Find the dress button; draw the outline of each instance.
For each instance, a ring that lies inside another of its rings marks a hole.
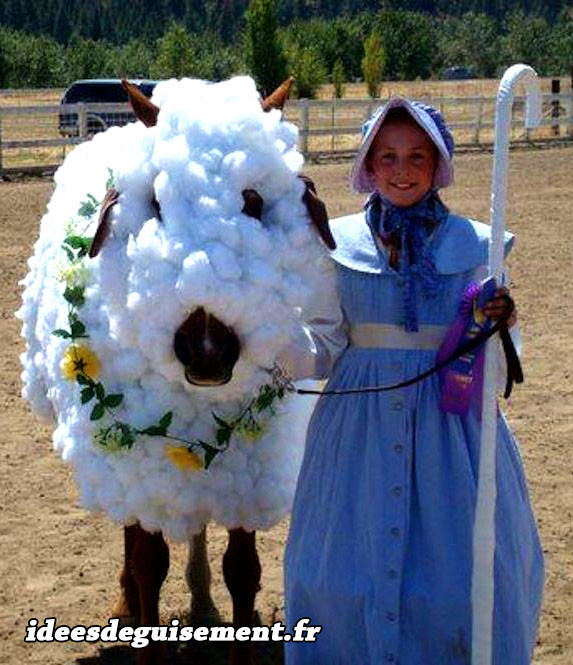
[[[387,574],[390,579],[396,579],[398,576],[398,572],[394,569],[390,569]]]
[[[386,616],[388,620],[392,622],[396,620],[396,614],[395,614],[392,612],[388,612]]]
[[[395,661],[395,657],[393,653],[387,653],[385,657],[387,662],[394,663]]]
[[[394,450],[397,454],[401,454],[403,452],[403,448],[402,444],[395,444],[394,446]]]
[[[393,488],[392,492],[393,496],[398,498],[402,496],[402,488],[399,486],[397,486]]]
[[[401,402],[395,402],[393,406],[393,410],[398,411],[402,411],[403,407],[403,403]]]
[[[394,527],[391,529],[391,533],[394,537],[398,538],[400,535],[400,530],[398,527]]]

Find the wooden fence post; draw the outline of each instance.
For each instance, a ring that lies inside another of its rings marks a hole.
[[[2,144],[3,137],[2,132],[2,113],[0,109],[0,180],[3,180],[3,174],[4,176],[3,167]]]
[[[552,111],[551,109],[552,125],[552,132],[554,136],[558,136],[560,133],[560,126],[559,122],[560,110],[560,102],[559,98],[555,99],[555,98],[551,100]],[[551,91],[553,95],[560,95],[560,79],[552,79],[551,87]]]
[[[300,104],[299,109],[299,133],[301,140],[301,152],[306,160],[308,156],[308,142],[309,120],[309,101],[306,97],[299,101]]]
[[[480,98],[478,104],[477,103],[476,120],[475,118],[476,125],[474,137],[474,143],[479,144],[480,142],[480,134],[482,121],[483,107],[483,98]]]
[[[84,103],[77,103],[78,113],[78,125],[79,137],[83,139],[87,137],[88,130],[87,117],[87,111],[86,107]]]
[[[331,113],[331,126],[332,130],[331,139],[331,152],[334,152],[335,132],[335,122],[336,102],[336,98],[334,97],[332,98]]]
[[[573,98],[571,98],[568,105],[569,127],[569,137],[573,139]],[[571,68],[571,88],[570,93],[573,97],[573,65]]]

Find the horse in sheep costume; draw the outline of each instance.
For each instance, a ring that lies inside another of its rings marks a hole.
[[[239,77],[217,84],[188,79],[160,82],[149,101],[131,84],[124,82],[139,122],[110,129],[74,149],[54,176],[56,187],[41,225],[19,312],[28,349],[23,355],[23,394],[38,415],[55,419],[54,446],[72,467],[84,507],[104,512],[125,527],[125,565],[121,578],[123,609],[146,625],[158,625],[158,594],[170,563],[164,537],[185,542],[213,519],[230,530],[229,547],[224,558],[225,579],[232,595],[235,625],[250,625],[260,572],[253,531],[272,527],[290,510],[311,403],[291,397],[288,380],[275,362],[300,332],[307,307],[319,289],[334,289],[325,246],[333,244],[323,206],[310,183],[297,176],[304,160],[296,148],[297,128],[282,120],[280,109],[288,94],[289,82],[262,101],[251,78]]]

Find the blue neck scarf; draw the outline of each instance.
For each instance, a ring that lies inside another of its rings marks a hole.
[[[372,231],[383,236],[393,234],[398,241],[399,253],[399,262],[398,271],[404,279],[404,295],[405,329],[409,332],[418,332],[418,326],[413,274],[416,273],[423,288],[431,296],[435,295],[439,286],[438,276],[429,244],[429,236],[437,224],[447,217],[448,211],[436,191],[431,190],[422,200],[410,207],[400,207],[393,204],[387,199],[376,192],[369,197],[365,205],[366,220]]]

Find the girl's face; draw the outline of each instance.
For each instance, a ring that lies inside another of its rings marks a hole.
[[[407,207],[415,204],[422,199],[432,186],[437,160],[436,147],[423,129],[414,122],[400,119],[390,119],[383,123],[373,141],[369,151],[367,164],[379,192],[386,197],[396,206]]]

